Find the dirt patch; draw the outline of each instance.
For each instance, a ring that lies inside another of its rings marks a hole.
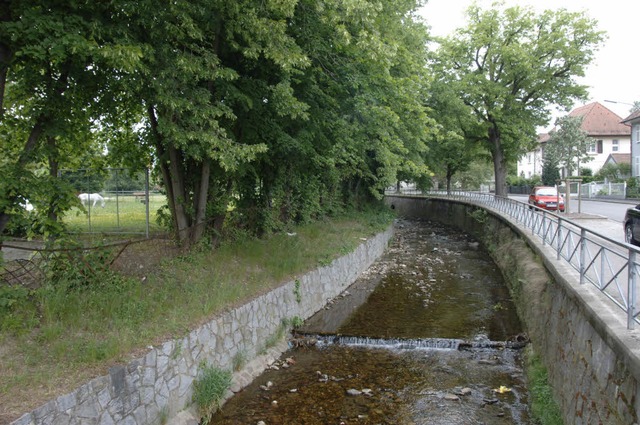
[[[143,278],[156,271],[159,265],[164,261],[175,257],[184,253],[182,250],[172,239],[147,239],[149,240],[138,241],[127,244],[112,265],[113,269],[126,276]]]

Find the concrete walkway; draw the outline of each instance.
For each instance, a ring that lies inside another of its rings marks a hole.
[[[606,217],[597,215],[580,213],[570,213],[562,216],[579,225],[589,230],[600,234],[618,242],[624,243],[624,230],[621,223],[611,220]]]

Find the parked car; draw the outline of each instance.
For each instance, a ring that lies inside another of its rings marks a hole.
[[[556,188],[552,186],[535,186],[532,190],[529,196],[528,203],[531,205],[548,210],[564,212],[565,208],[564,197],[558,194],[558,192]]]
[[[635,207],[627,209],[623,223],[624,227],[625,241],[628,243],[635,245],[640,246],[640,205],[636,205]]]

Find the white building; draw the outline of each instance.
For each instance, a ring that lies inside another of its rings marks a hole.
[[[581,128],[595,141],[590,147],[589,155],[593,159],[588,162],[581,164],[581,168],[590,168],[594,174],[600,170],[612,154],[617,155],[631,155],[631,129],[629,125],[622,123],[622,118],[598,102],[594,102],[575,109],[569,113],[569,116],[579,116],[583,117]],[[539,136],[539,146],[535,151],[525,154],[518,162],[517,169],[518,175],[528,178],[534,175],[542,175],[542,161],[544,153],[544,147],[549,139],[548,133]],[[640,156],[640,149],[638,155]]]

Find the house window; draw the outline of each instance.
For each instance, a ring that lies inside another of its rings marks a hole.
[[[613,141],[612,139],[612,152],[618,152],[619,150],[619,140],[614,139]]]
[[[532,154],[528,154],[528,163],[531,164],[532,162]]]
[[[590,144],[587,149],[587,152],[591,154],[599,154],[603,153],[603,140],[596,140],[596,141]]]
[[[635,134],[635,136],[634,138],[636,143],[640,143],[640,124],[637,124],[633,126],[633,130]]]

